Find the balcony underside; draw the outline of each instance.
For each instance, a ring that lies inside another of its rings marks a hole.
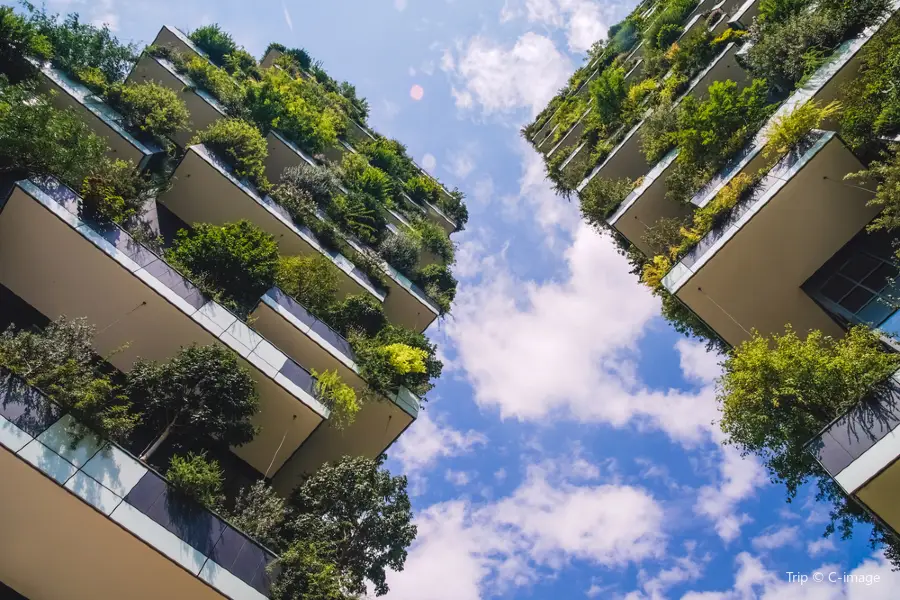
[[[900,456],[900,435],[893,433],[891,440],[893,444],[891,450],[894,458],[885,469],[855,493],[865,504],[869,508],[896,531],[900,531],[900,505],[897,501],[900,496],[900,461],[895,457]]]
[[[173,136],[172,140],[182,148],[186,148],[196,133],[206,129],[213,123],[225,116],[223,111],[212,104],[209,100],[186,84],[185,80],[175,74],[158,59],[144,53],[129,75],[126,81],[135,82],[152,81],[160,84],[175,92],[184,102],[190,114],[190,125],[187,130],[180,131]]]
[[[0,447],[0,471],[3,475],[3,484],[0,488],[0,528],[3,532],[4,551],[0,555],[0,580],[31,600],[99,600],[181,598],[220,600],[226,597],[157,551],[4,448]]]
[[[254,378],[260,397],[260,411],[253,420],[261,431],[253,442],[235,450],[237,455],[260,472],[278,468],[323,420],[311,395],[302,401],[285,387],[298,384],[278,382],[286,378],[284,356],[239,322],[216,329],[224,311],[199,297],[194,299],[199,308],[190,316],[182,305],[189,304],[160,282],[184,280],[172,276],[170,269],[157,259],[133,272],[108,254],[117,251],[108,245],[104,251],[86,236],[99,237],[80,222],[60,208],[53,212],[17,186],[0,214],[0,237],[3,241],[3,250],[0,254],[0,283],[50,319],[65,315],[71,318],[84,317],[97,328],[94,344],[98,355],[109,356],[109,362],[122,371],[129,370],[137,358],[161,361],[174,357],[181,348],[194,344],[226,343],[247,360],[240,360]],[[269,361],[263,367],[257,354],[264,351]]]
[[[270,182],[274,184],[279,183],[285,170],[302,164],[315,165],[315,161],[294,144],[278,133],[271,131],[266,137],[268,153],[265,163],[266,175]]]
[[[742,89],[750,83],[750,75],[738,64],[736,56],[740,46],[732,42],[718,55],[708,67],[695,78],[685,96],[692,96],[701,102],[707,99],[710,87],[714,82],[731,80],[737,84],[738,89]]]
[[[816,328],[831,336],[842,336],[842,329],[801,288],[804,282],[873,218],[879,210],[866,206],[872,193],[845,185],[842,181],[845,174],[862,170],[862,165],[835,135],[825,133],[817,143],[789,166],[775,168],[729,224],[716,234],[710,234],[667,275],[664,284],[729,343],[736,345],[747,339],[752,328],[765,335],[783,331],[787,323],[801,334]]]
[[[644,119],[629,131],[625,138],[591,173],[577,188],[580,193],[594,177],[602,177],[613,180],[626,178],[633,180],[642,176],[654,166],[649,164],[644,154],[641,150],[640,143],[643,133]]]
[[[350,294],[367,294],[382,302],[383,298],[356,273],[357,269],[344,257],[331,255],[314,240],[311,233],[303,234],[290,220],[289,216],[282,214],[270,199],[264,199],[225,172],[208,151],[199,147],[190,147],[176,170],[173,187],[158,200],[187,224],[208,223],[219,226],[244,219],[249,221],[275,237],[281,254],[288,256],[319,254],[333,260],[340,271],[339,284],[339,295],[343,297]]]

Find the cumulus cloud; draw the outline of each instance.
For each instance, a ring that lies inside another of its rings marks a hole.
[[[810,557],[816,557],[823,554],[837,550],[833,538],[821,538],[816,540],[810,541],[807,545],[807,551]]]
[[[415,474],[433,466],[439,459],[464,455],[476,447],[487,443],[487,439],[484,435],[473,430],[463,432],[448,426],[442,425],[432,419],[430,410],[421,413],[416,421],[391,449],[390,456],[402,464],[404,472],[408,474]]]
[[[790,545],[795,545],[799,543],[800,528],[796,526],[787,526],[774,529],[753,539],[752,544],[755,549],[759,551],[764,550],[772,550],[784,547]]]
[[[565,31],[569,49],[574,52],[583,52],[589,49],[596,41],[605,39],[610,24],[621,20],[631,8],[632,2],[615,1],[602,3],[591,0],[506,0],[500,14],[501,23],[508,22],[518,18],[524,18],[530,23],[540,24],[550,29]]]
[[[460,179],[465,179],[475,168],[475,161],[471,153],[467,151],[461,151],[451,155],[446,168],[447,170]]]
[[[617,567],[661,555],[665,548],[664,510],[647,491],[640,488],[595,482],[579,485],[563,479],[542,466],[533,466],[528,471],[525,481],[510,495],[491,503],[476,505],[462,499],[432,505],[417,516],[418,536],[412,547],[403,572],[390,574],[388,600],[479,600],[499,591],[531,584],[544,572],[555,572],[577,559],[608,568]]]
[[[675,343],[680,356],[680,367],[686,378],[704,384],[711,384],[723,373],[720,363],[723,358],[720,354],[708,352],[705,343],[684,338]]]
[[[741,527],[751,521],[750,516],[737,510],[740,502],[752,496],[758,488],[766,484],[767,478],[764,469],[754,457],[742,457],[734,447],[726,446],[721,449],[723,459],[719,466],[721,478],[714,484],[705,486],[699,490],[698,497],[694,509],[697,514],[707,517],[714,522],[716,532],[724,542],[730,542],[740,534]]]
[[[452,94],[459,109],[470,109],[478,107],[486,114],[504,113],[526,108],[535,116],[567,80],[573,68],[571,61],[559,51],[550,38],[529,31],[523,35],[510,47],[483,36],[476,36],[457,46],[455,54],[449,50],[445,51],[440,67],[449,74],[453,85]]]

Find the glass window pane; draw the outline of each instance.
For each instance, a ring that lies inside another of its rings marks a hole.
[[[861,283],[873,291],[879,292],[893,279],[897,276],[897,270],[891,265],[883,263]]]
[[[839,275],[835,275],[828,280],[821,288],[821,292],[824,297],[836,303],[840,301],[855,285],[849,280]]]
[[[859,282],[866,278],[871,273],[875,270],[880,263],[873,258],[863,254],[857,254],[850,259],[839,271],[855,281]]]
[[[857,313],[858,319],[872,327],[876,327],[893,313],[895,309],[882,299],[876,296],[861,310]]]
[[[840,305],[849,311],[855,313],[861,309],[873,296],[873,294],[861,287],[857,287],[840,302]]]

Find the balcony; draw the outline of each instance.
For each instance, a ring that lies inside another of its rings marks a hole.
[[[274,184],[278,184],[286,168],[297,166],[301,164],[316,165],[317,161],[291,141],[275,130],[271,130],[266,137],[268,154],[265,163],[266,177]]]
[[[641,150],[640,145],[645,120],[642,120],[629,130],[623,139],[600,164],[596,166],[586,178],[576,188],[580,194],[593,178],[598,176],[610,179],[636,179],[642,176],[652,167]]]
[[[736,29],[749,29],[753,24],[760,11],[759,4],[760,0],[747,0],[734,12],[729,21],[729,26]]]
[[[644,71],[645,63],[643,58],[637,60],[637,61],[627,73],[624,80],[625,80],[626,85],[634,85],[640,81]]]
[[[260,63],[260,68],[264,69],[271,68],[280,57],[283,56],[283,52],[275,48],[270,48]]]
[[[781,331],[788,322],[800,333],[816,328],[828,335],[841,336],[843,331],[825,310],[810,298],[802,288],[804,282],[874,218],[879,208],[866,206],[873,192],[843,183],[846,174],[862,170],[863,166],[833,132],[813,131],[799,147],[779,162],[725,221],[702,239],[664,278],[663,283],[669,292],[675,294],[727,342],[736,345],[749,338],[752,329],[766,336]]]
[[[647,256],[663,253],[667,249],[652,248],[644,240],[645,232],[662,218],[681,218],[689,216],[692,211],[689,207],[678,202],[666,199],[666,179],[670,168],[679,154],[677,149],[670,152],[643,178],[641,185],[634,189],[612,216],[608,219],[608,223],[623,235]]]
[[[0,559],[0,579],[28,598],[156,599],[161,598],[225,599],[267,599],[271,577],[268,568],[276,559],[275,555],[210,511],[174,492],[166,480],[116,445],[104,441],[78,427],[77,422],[40,393],[12,375],[0,372],[0,468],[5,482],[0,488],[0,525],[4,533],[5,550]]]
[[[48,63],[41,65],[34,63],[40,70],[39,91],[53,93],[52,103],[59,109],[71,109],[98,135],[106,141],[110,148],[110,157],[130,161],[139,169],[147,167],[153,157],[163,151],[155,143],[146,139],[139,139],[123,128],[120,124],[122,117],[117,112],[96,96],[85,86],[73,80]]]
[[[900,380],[895,373],[885,392],[872,394],[852,407],[822,430],[819,435],[807,444],[806,449],[847,494],[853,495],[895,531],[900,530],[900,507],[897,503],[897,491],[900,487],[900,465],[896,460],[900,454],[900,432],[896,431],[900,420]]]
[[[232,169],[203,145],[195,145],[189,147],[174,173],[174,185],[158,200],[185,223],[208,223],[219,225],[244,219],[248,220],[275,237],[283,255],[300,255],[318,253],[330,259],[340,271],[339,292],[342,297],[351,294],[369,294],[382,303],[387,295],[375,286],[361,270],[340,254],[321,246],[311,231],[294,223],[287,211],[268,196],[263,197],[248,182],[239,180],[232,174]]]
[[[687,90],[681,98],[692,96],[701,101],[707,100],[709,88],[714,82],[730,80],[735,82],[740,90],[750,84],[750,75],[738,64],[737,55],[740,47],[736,42],[731,42],[725,48],[712,62],[691,81]]]
[[[167,60],[151,56],[145,52],[140,58],[128,76],[127,81],[138,83],[146,81],[154,81],[174,91],[184,102],[190,114],[191,125],[190,129],[178,132],[172,139],[181,148],[186,147],[197,132],[204,130],[216,121],[226,116],[226,108],[208,92],[202,89],[186,76],[179,74],[172,63]]]
[[[569,130],[552,148],[547,155],[548,159],[558,152],[563,152],[569,149],[580,141],[586,125],[586,119],[592,109],[589,106],[574,125]]]
[[[345,455],[376,457],[385,451],[417,417],[420,402],[410,391],[402,389],[393,398],[366,401],[353,424],[343,431],[327,425],[318,428],[302,446],[301,450],[284,465],[274,480],[275,485],[286,493],[294,488],[302,474],[310,472],[325,461],[333,461]],[[298,362],[318,371],[337,370],[343,380],[360,394],[367,391],[367,383],[360,375],[351,346],[345,338],[309,313],[305,308],[277,288],[273,288],[262,299],[252,314],[256,328],[276,343]]]
[[[3,241],[3,251],[0,255],[0,283],[51,320],[61,315],[84,317],[98,328],[94,349],[120,371],[128,371],[138,357],[149,360],[166,361],[187,345],[220,343],[237,353],[255,381],[260,397],[260,409],[253,421],[261,430],[255,440],[233,452],[260,473],[277,469],[331,413],[315,398],[314,381],[309,373],[227,310],[207,298],[190,282],[121,229],[114,227],[101,228],[78,218],[77,194],[51,180],[21,181],[10,190],[0,213],[0,237]]]

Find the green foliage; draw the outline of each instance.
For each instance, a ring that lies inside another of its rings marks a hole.
[[[376,460],[346,457],[335,464],[327,463],[295,489],[291,502],[298,514],[288,525],[296,540],[317,547],[317,560],[331,562],[344,579],[332,589],[342,588],[343,593],[360,595],[366,592],[366,581],[370,582],[379,597],[390,591],[386,582],[386,570],[402,571],[407,555],[406,549],[414,540],[417,529],[412,522],[412,513],[407,491],[407,477],[393,477],[382,466],[385,459],[383,455]],[[332,599],[342,596],[326,595],[319,597]],[[318,596],[306,595],[303,600]],[[296,595],[281,597],[300,598]]]
[[[286,293],[295,299],[316,316],[322,318],[328,314],[338,295],[340,273],[337,267],[327,258],[319,254],[312,254],[307,256],[281,257],[278,262],[277,284]]]
[[[444,230],[438,225],[423,218],[419,218],[414,221],[412,225],[421,247],[435,255],[446,264],[450,264],[454,262],[455,249],[453,244]]]
[[[429,381],[440,377],[443,365],[436,357],[436,347],[423,335],[398,326],[387,325],[372,337],[366,337],[350,331],[348,336],[357,357],[357,363],[363,376],[375,392],[387,396],[402,386],[423,397],[432,387]],[[417,357],[421,357],[425,367],[424,372],[420,371],[415,361]],[[403,354],[401,346],[412,349],[412,353]],[[404,364],[412,365],[416,368],[405,368]]]
[[[387,224],[383,212],[383,206],[375,196],[362,191],[351,189],[349,193],[336,196],[326,208],[326,213],[338,226],[344,232],[354,236],[363,242],[370,245],[377,244],[384,234],[387,228]]]
[[[580,195],[580,205],[582,216],[587,222],[596,228],[601,228],[605,226],[606,221],[617,209],[634,188],[634,182],[628,179],[609,179],[597,176],[588,183]]]
[[[24,77],[30,69],[24,58],[31,57],[42,61],[50,59],[53,53],[53,48],[46,36],[40,34],[34,24],[14,12],[12,7],[0,6],[0,65],[3,65],[3,71],[10,75],[14,81],[18,81]]]
[[[278,69],[266,69],[260,81],[247,81],[247,107],[254,121],[263,129],[275,128],[311,154],[317,154],[336,143],[339,136],[345,132],[348,124],[347,118],[335,93],[328,92],[313,81],[301,78],[294,78],[286,71]]]
[[[221,345],[215,344],[208,346],[194,345],[184,348],[168,362],[160,363],[141,360],[137,361],[127,376],[129,394],[132,399],[139,400],[145,408],[145,419],[154,425],[161,434],[142,458],[146,459],[173,434],[177,439],[219,444],[224,448],[246,444],[254,438],[256,431],[251,422],[259,407],[259,400],[254,381],[248,371],[240,365],[235,354]]]
[[[262,191],[266,192],[271,187],[265,175],[265,161],[268,155],[266,140],[255,126],[241,119],[225,118],[214,122],[206,129],[200,132],[191,140],[190,144],[203,144],[233,167],[235,176],[248,179]]]
[[[371,196],[374,201],[382,205],[388,205],[392,202],[391,197],[394,186],[388,173],[376,167],[370,165],[363,155],[352,153],[348,153],[343,157],[340,169],[348,188]]]
[[[378,252],[381,257],[390,264],[403,273],[408,274],[413,273],[418,261],[418,257],[420,249],[420,245],[417,239],[410,234],[405,232],[401,232],[396,234],[390,234],[384,238],[378,248]]]
[[[352,600],[351,596],[344,594],[343,590],[348,584],[339,569],[330,559],[329,552],[317,543],[306,541],[298,541],[289,547],[277,562],[279,573],[271,588],[272,600]]]
[[[884,390],[886,378],[900,367],[900,356],[885,351],[877,334],[860,327],[851,329],[844,338],[836,340],[812,330],[803,340],[789,326],[783,335],[774,334],[770,339],[757,334],[734,350],[724,363],[724,374],[718,384],[718,397],[722,412],[721,426],[730,443],[746,454],[755,454],[762,459],[774,481],[785,483],[790,498],[809,477],[819,473],[814,460],[802,447],[827,424],[866,395]]]
[[[335,172],[330,168],[326,166],[311,165],[304,162],[298,165],[287,168],[283,173],[281,177],[279,189],[276,195],[280,197],[285,195],[290,196],[296,196],[299,192],[303,192],[320,208],[327,206],[337,194],[341,193],[340,186],[340,180]]]
[[[353,424],[361,407],[354,389],[345,383],[336,370],[327,370],[322,373],[312,370],[312,374],[315,379],[315,395],[331,412],[328,421],[335,428],[342,430]]]
[[[200,48],[209,55],[210,59],[219,66],[223,66],[226,56],[236,51],[237,47],[231,36],[220,28],[218,24],[210,24],[199,28],[190,33],[189,38]]]
[[[165,184],[157,177],[138,172],[129,161],[106,161],[93,173],[84,179],[81,187],[79,211],[82,217],[104,223],[115,223],[126,228],[142,215],[147,203],[153,201],[161,192]]]
[[[684,31],[684,29],[681,25],[673,23],[668,23],[661,26],[658,31],[656,36],[653,40],[653,42],[657,48],[662,49],[667,48],[677,41],[678,39]]]
[[[387,320],[384,314],[383,305],[369,295],[356,294],[348,296],[341,301],[333,304],[329,309],[326,319],[331,326],[345,337],[349,338],[354,334],[370,337],[375,336],[387,325]]]
[[[772,161],[776,161],[788,153],[807,137],[812,130],[819,127],[825,120],[833,117],[841,111],[842,107],[840,102],[834,101],[822,107],[819,102],[811,100],[796,108],[791,113],[775,118],[766,134],[768,138],[762,156]]]
[[[876,181],[878,185],[875,196],[868,204],[882,207],[881,213],[867,226],[869,231],[883,230],[894,231],[900,224],[900,146],[894,145],[886,155],[885,160],[873,162],[866,171],[854,174],[848,175],[848,179],[858,179],[869,182]]]
[[[229,74],[240,79],[245,79],[249,77],[259,80],[262,76],[255,58],[249,52],[242,48],[238,48],[224,57],[224,62],[223,67]]]
[[[678,140],[679,121],[678,112],[671,102],[661,102],[650,114],[645,120],[643,127],[643,134],[639,142],[642,152],[650,164],[656,164],[676,145]]]
[[[222,492],[223,482],[223,472],[216,460],[207,460],[205,453],[196,454],[192,452],[186,457],[178,455],[173,455],[170,460],[170,464],[166,474],[166,478],[173,489],[185,496],[193,499],[211,510],[216,510],[220,508],[224,500],[224,496]]]
[[[451,305],[456,295],[457,282],[449,268],[445,265],[437,264],[431,264],[425,266],[416,273],[415,281],[423,288],[426,293],[438,306],[442,314],[449,313]]]
[[[230,523],[245,533],[272,549],[278,551],[282,550],[281,535],[281,530],[290,513],[289,509],[284,499],[280,496],[268,485],[263,478],[250,486],[244,487],[237,496],[233,510],[229,511],[228,516]]]
[[[432,178],[424,174],[421,174],[406,181],[405,187],[407,195],[415,202],[421,205],[427,202],[434,205],[438,204],[440,199],[440,187]]]
[[[92,67],[99,69],[108,83],[118,82],[124,78],[137,58],[137,47],[134,43],[125,45],[112,35],[107,25],[99,27],[81,22],[77,14],[70,14],[60,21],[58,15],[50,15],[43,8],[38,9],[28,2],[22,3],[29,14],[29,20],[38,34],[47,39],[52,49],[52,63],[71,76],[79,78],[79,73]]]
[[[802,11],[811,4],[812,0],[761,0],[759,7],[759,14],[757,18],[760,22],[765,23],[782,22]]]
[[[468,210],[464,202],[465,196],[460,190],[454,188],[449,194],[441,193],[438,200],[438,208],[456,224],[456,231],[462,231],[468,221]]]
[[[900,88],[895,84],[900,78],[900,20],[892,19],[861,50],[859,72],[844,87],[842,95],[845,108],[842,116],[841,127],[842,137],[856,150],[870,144],[880,137],[894,136],[900,133]]]
[[[406,147],[398,141],[379,136],[371,141],[367,141],[357,144],[357,150],[364,155],[372,166],[382,170],[393,178],[400,181],[406,181],[414,177],[419,173],[412,160],[408,155]]]
[[[0,76],[0,174],[18,179],[30,177],[52,176],[77,189],[85,178],[103,165],[108,148],[105,142],[91,131],[90,127],[71,110],[60,111],[53,106],[46,95],[35,95],[33,83],[10,85]]]
[[[192,231],[180,230],[173,245],[166,253],[166,260],[176,267],[186,272],[197,284],[230,307],[243,311],[253,306],[266,291],[274,285],[278,269],[278,247],[274,237],[247,221],[221,225],[197,224]]]
[[[177,94],[168,88],[154,82],[116,84],[110,86],[105,96],[106,100],[122,117],[122,126],[132,131],[141,131],[153,137],[155,141],[164,147],[168,147],[172,144],[167,140],[180,131],[186,130],[190,122],[190,115],[185,104]]]
[[[656,48],[665,48],[675,40],[671,39],[673,28],[680,27],[687,17],[697,4],[697,0],[670,0],[663,9],[658,11],[653,17],[653,23],[644,31],[643,36],[646,43]]]
[[[42,391],[58,403],[71,411],[79,421],[101,436],[124,442],[141,419],[141,414],[135,411],[132,404],[117,385],[103,372],[99,359],[94,355],[92,347],[95,330],[83,319],[70,320],[63,316],[51,323],[41,332],[17,331],[12,326],[0,335],[0,366],[23,378],[26,382]]]
[[[618,122],[628,94],[628,89],[625,79],[626,72],[622,66],[605,70],[589,84],[589,92],[594,101],[592,107],[592,113],[596,118],[600,126],[604,131]]]
[[[204,58],[197,56],[192,56],[186,59],[180,55],[169,52],[163,52],[173,63],[178,72],[188,76],[192,82],[215,97],[224,107],[227,113],[233,117],[242,117],[245,113],[244,99],[245,95],[244,87],[233,78],[223,69],[216,66]],[[147,50],[153,54],[159,56],[151,50]]]

